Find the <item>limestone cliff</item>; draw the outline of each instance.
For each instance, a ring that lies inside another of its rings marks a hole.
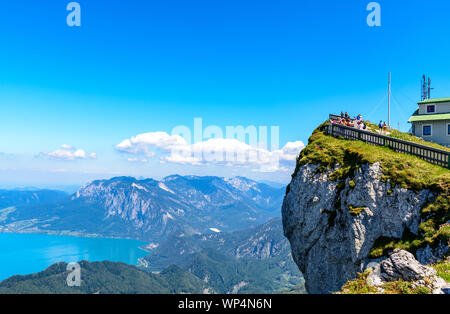
[[[384,148],[375,147],[356,141],[346,141],[332,138],[316,130],[305,149],[299,157],[297,168],[289,185],[282,209],[284,231],[291,244],[292,254],[295,261],[304,275],[308,292],[313,293],[330,293],[340,290],[346,282],[355,278],[370,262],[379,261],[394,247],[404,248],[423,257],[423,262],[430,262],[435,258],[440,258],[448,253],[448,204],[449,172],[412,157],[399,154]]]

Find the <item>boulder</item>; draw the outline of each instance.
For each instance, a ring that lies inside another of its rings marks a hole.
[[[449,294],[450,288],[450,284],[435,274],[437,273],[433,268],[424,265],[417,261],[413,255],[405,250],[395,249],[388,258],[378,263],[372,263],[366,266],[372,269],[372,271],[367,279],[369,285],[377,287],[381,294],[385,290],[381,288],[386,281],[395,281],[400,280],[413,282],[413,287],[423,286],[431,289],[433,294]]]
[[[394,281],[400,279],[407,281],[414,281],[419,280],[436,275],[436,271],[432,268],[421,264],[415,259],[414,255],[404,250],[399,249],[395,249],[386,260],[382,261],[380,265],[381,274],[381,278],[385,281]]]

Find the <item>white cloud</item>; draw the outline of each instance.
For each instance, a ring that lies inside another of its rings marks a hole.
[[[149,149],[156,148],[165,150],[169,150],[173,148],[181,146],[186,145],[186,141],[180,136],[176,135],[172,136],[164,132],[154,132],[152,133],[148,133],[140,134],[135,137],[130,138],[125,140],[116,146],[116,149],[122,152],[133,154],[146,155],[144,156],[151,157],[155,156],[155,153]]]
[[[96,153],[93,152],[88,154],[85,150],[81,149],[77,149],[72,146],[66,144],[62,144],[60,148],[52,152],[42,152],[42,155],[46,156],[52,159],[59,160],[80,160],[89,158],[92,159],[96,159],[97,157]]]
[[[303,142],[299,141],[295,142],[288,142],[282,149],[271,151],[264,147],[257,147],[249,145],[236,139],[230,139],[216,138],[205,141],[192,144],[187,143],[183,137],[176,135],[170,135],[164,132],[149,133],[141,134],[121,142],[115,147],[119,152],[133,155],[127,160],[131,162],[136,162],[140,161],[142,157],[150,158],[155,156],[158,151],[161,164],[168,162],[172,163],[192,165],[215,165],[254,168],[251,170],[264,172],[287,171],[294,164],[299,153],[304,146]]]
[[[280,155],[280,159],[282,160],[291,161],[295,161],[298,156],[300,152],[305,146],[303,142],[301,141],[298,141],[294,142],[288,142],[282,149],[277,151]]]
[[[60,146],[62,147],[60,148],[68,150],[72,150],[75,148],[73,146],[65,144],[64,144]]]

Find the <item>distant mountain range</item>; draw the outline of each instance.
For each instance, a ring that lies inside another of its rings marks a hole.
[[[148,241],[160,241],[171,234],[184,234],[188,236],[197,234],[227,232],[250,228],[265,222],[271,218],[280,216],[280,210],[284,194],[284,188],[276,188],[241,177],[231,178],[185,176],[173,175],[159,181],[151,179],[139,180],[129,177],[119,177],[108,180],[94,181],[84,186],[68,198],[62,193],[53,195],[40,202],[24,201],[26,195],[33,195],[33,191],[15,191],[3,200],[0,210],[0,232],[27,232],[133,238]]]
[[[16,189],[14,190],[0,190],[0,209],[5,208],[12,206],[16,206],[31,205],[38,204],[49,203],[61,200],[67,198],[67,194],[63,192],[51,190],[42,190]]]

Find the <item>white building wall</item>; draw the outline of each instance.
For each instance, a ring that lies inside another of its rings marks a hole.
[[[448,125],[450,124],[450,120],[440,120],[442,121],[419,122],[413,122],[414,131],[414,135],[420,137],[427,141],[433,142],[445,146],[450,147],[450,135],[448,135]],[[432,136],[423,136],[423,125],[432,125]]]
[[[429,114],[446,113],[450,113],[450,102],[445,102],[447,103],[438,103],[434,104],[432,103],[424,104],[420,104],[419,107],[419,114]],[[430,105],[435,105],[435,112],[433,113],[427,113],[427,106],[429,106]]]

